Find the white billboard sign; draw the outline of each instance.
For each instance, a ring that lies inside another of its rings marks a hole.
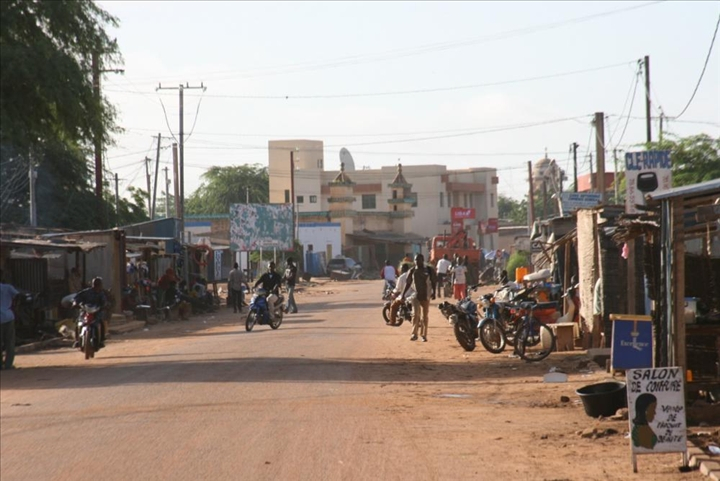
[[[645,205],[644,195],[659,190],[671,189],[672,185],[672,167],[670,155],[670,151],[646,151],[642,152],[629,152],[625,154],[627,191],[626,195],[626,213],[640,213],[635,205]]]

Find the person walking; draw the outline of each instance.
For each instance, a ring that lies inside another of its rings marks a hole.
[[[15,343],[15,315],[13,311],[13,306],[15,299],[19,293],[12,285],[4,283],[3,273],[0,270],[0,356],[3,350],[5,353],[4,363],[0,361],[0,369],[14,369]]]
[[[285,313],[297,313],[298,311],[294,296],[294,292],[297,276],[297,268],[292,257],[289,257],[286,262],[287,264],[283,279],[288,290],[288,297],[287,304],[285,308]]]
[[[437,262],[437,283],[436,292],[445,299],[445,291],[444,286],[448,276],[448,272],[452,264],[449,260],[447,254],[444,254],[442,258]]]
[[[461,258],[459,259],[457,265],[452,269],[453,285],[453,297],[457,300],[461,300],[465,297],[467,284],[466,275],[467,270]]]
[[[241,311],[244,304],[243,284],[245,283],[244,275],[239,268],[239,264],[236,262],[229,274],[228,279],[229,300],[234,309],[234,313]]]
[[[435,299],[435,289],[436,283],[435,272],[432,267],[424,265],[424,256],[418,253],[415,257],[415,264],[408,273],[408,280],[406,284],[401,297],[405,297],[408,290],[412,287],[416,294],[413,300],[413,332],[410,340],[414,341],[418,339],[419,332],[423,342],[427,342],[428,318],[430,299]]]

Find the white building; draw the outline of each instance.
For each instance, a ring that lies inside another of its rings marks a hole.
[[[403,253],[412,251],[427,253],[426,241],[438,234],[451,233],[451,207],[475,208],[475,219],[466,219],[464,227],[481,247],[493,249],[498,246],[497,233],[483,233],[479,225],[488,225],[488,219],[498,220],[497,189],[498,179],[496,169],[479,167],[451,170],[442,165],[396,165],[368,170],[354,170],[354,165],[345,165],[341,171],[324,171],[323,142],[310,140],[269,141],[269,179],[270,203],[290,203],[294,191],[299,222],[337,222],[341,224],[343,253],[361,258],[369,256],[377,259],[402,257]],[[375,244],[375,253],[358,251],[357,246]]]

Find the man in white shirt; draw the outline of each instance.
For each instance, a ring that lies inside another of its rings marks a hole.
[[[453,281],[453,292],[455,300],[461,300],[465,298],[466,292],[466,274],[467,270],[462,260],[460,260],[458,264],[452,269]]]
[[[449,269],[452,265],[448,258],[448,254],[444,254],[442,258],[437,262],[436,271],[437,269],[437,283],[436,292],[445,297],[444,285],[446,281]]]
[[[386,260],[384,266],[381,271],[381,278],[385,280],[383,288],[383,293],[385,292],[385,288],[389,285],[394,288],[396,283],[397,277],[397,271],[395,267],[391,265],[389,260]]]
[[[397,313],[404,300],[401,296],[407,283],[407,279],[410,266],[404,263],[401,268],[403,273],[398,277],[396,286],[393,292],[395,299],[391,304],[390,315],[391,324],[394,325],[397,320]],[[408,300],[412,300],[416,292],[410,287],[406,293],[406,297]]]

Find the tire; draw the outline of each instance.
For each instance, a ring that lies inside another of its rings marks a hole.
[[[277,314],[276,312],[276,316],[275,320],[270,321],[270,327],[274,330],[278,329],[282,323],[283,319],[283,313],[281,308]]]
[[[87,360],[94,356],[93,355],[94,347],[93,349],[90,333],[90,331],[87,327],[82,337],[82,346],[86,361]]]
[[[391,306],[388,304],[383,307],[382,314],[384,320],[386,325],[392,325],[390,317],[390,310]]]
[[[556,339],[550,327],[541,323],[535,319],[531,319],[529,326],[523,326],[518,332],[517,338],[518,354],[524,360],[530,362],[536,362],[545,359],[556,348]]]
[[[489,352],[494,354],[498,354],[504,351],[506,344],[506,340],[501,321],[490,318],[486,318],[479,323],[479,338],[484,348]]]
[[[473,351],[476,346],[475,334],[475,329],[472,329],[466,319],[454,324],[454,333],[456,338],[458,342],[465,351]]]
[[[247,316],[245,325],[246,329],[246,331],[250,332],[253,328],[255,325],[257,321],[257,313],[254,311],[250,311]]]

